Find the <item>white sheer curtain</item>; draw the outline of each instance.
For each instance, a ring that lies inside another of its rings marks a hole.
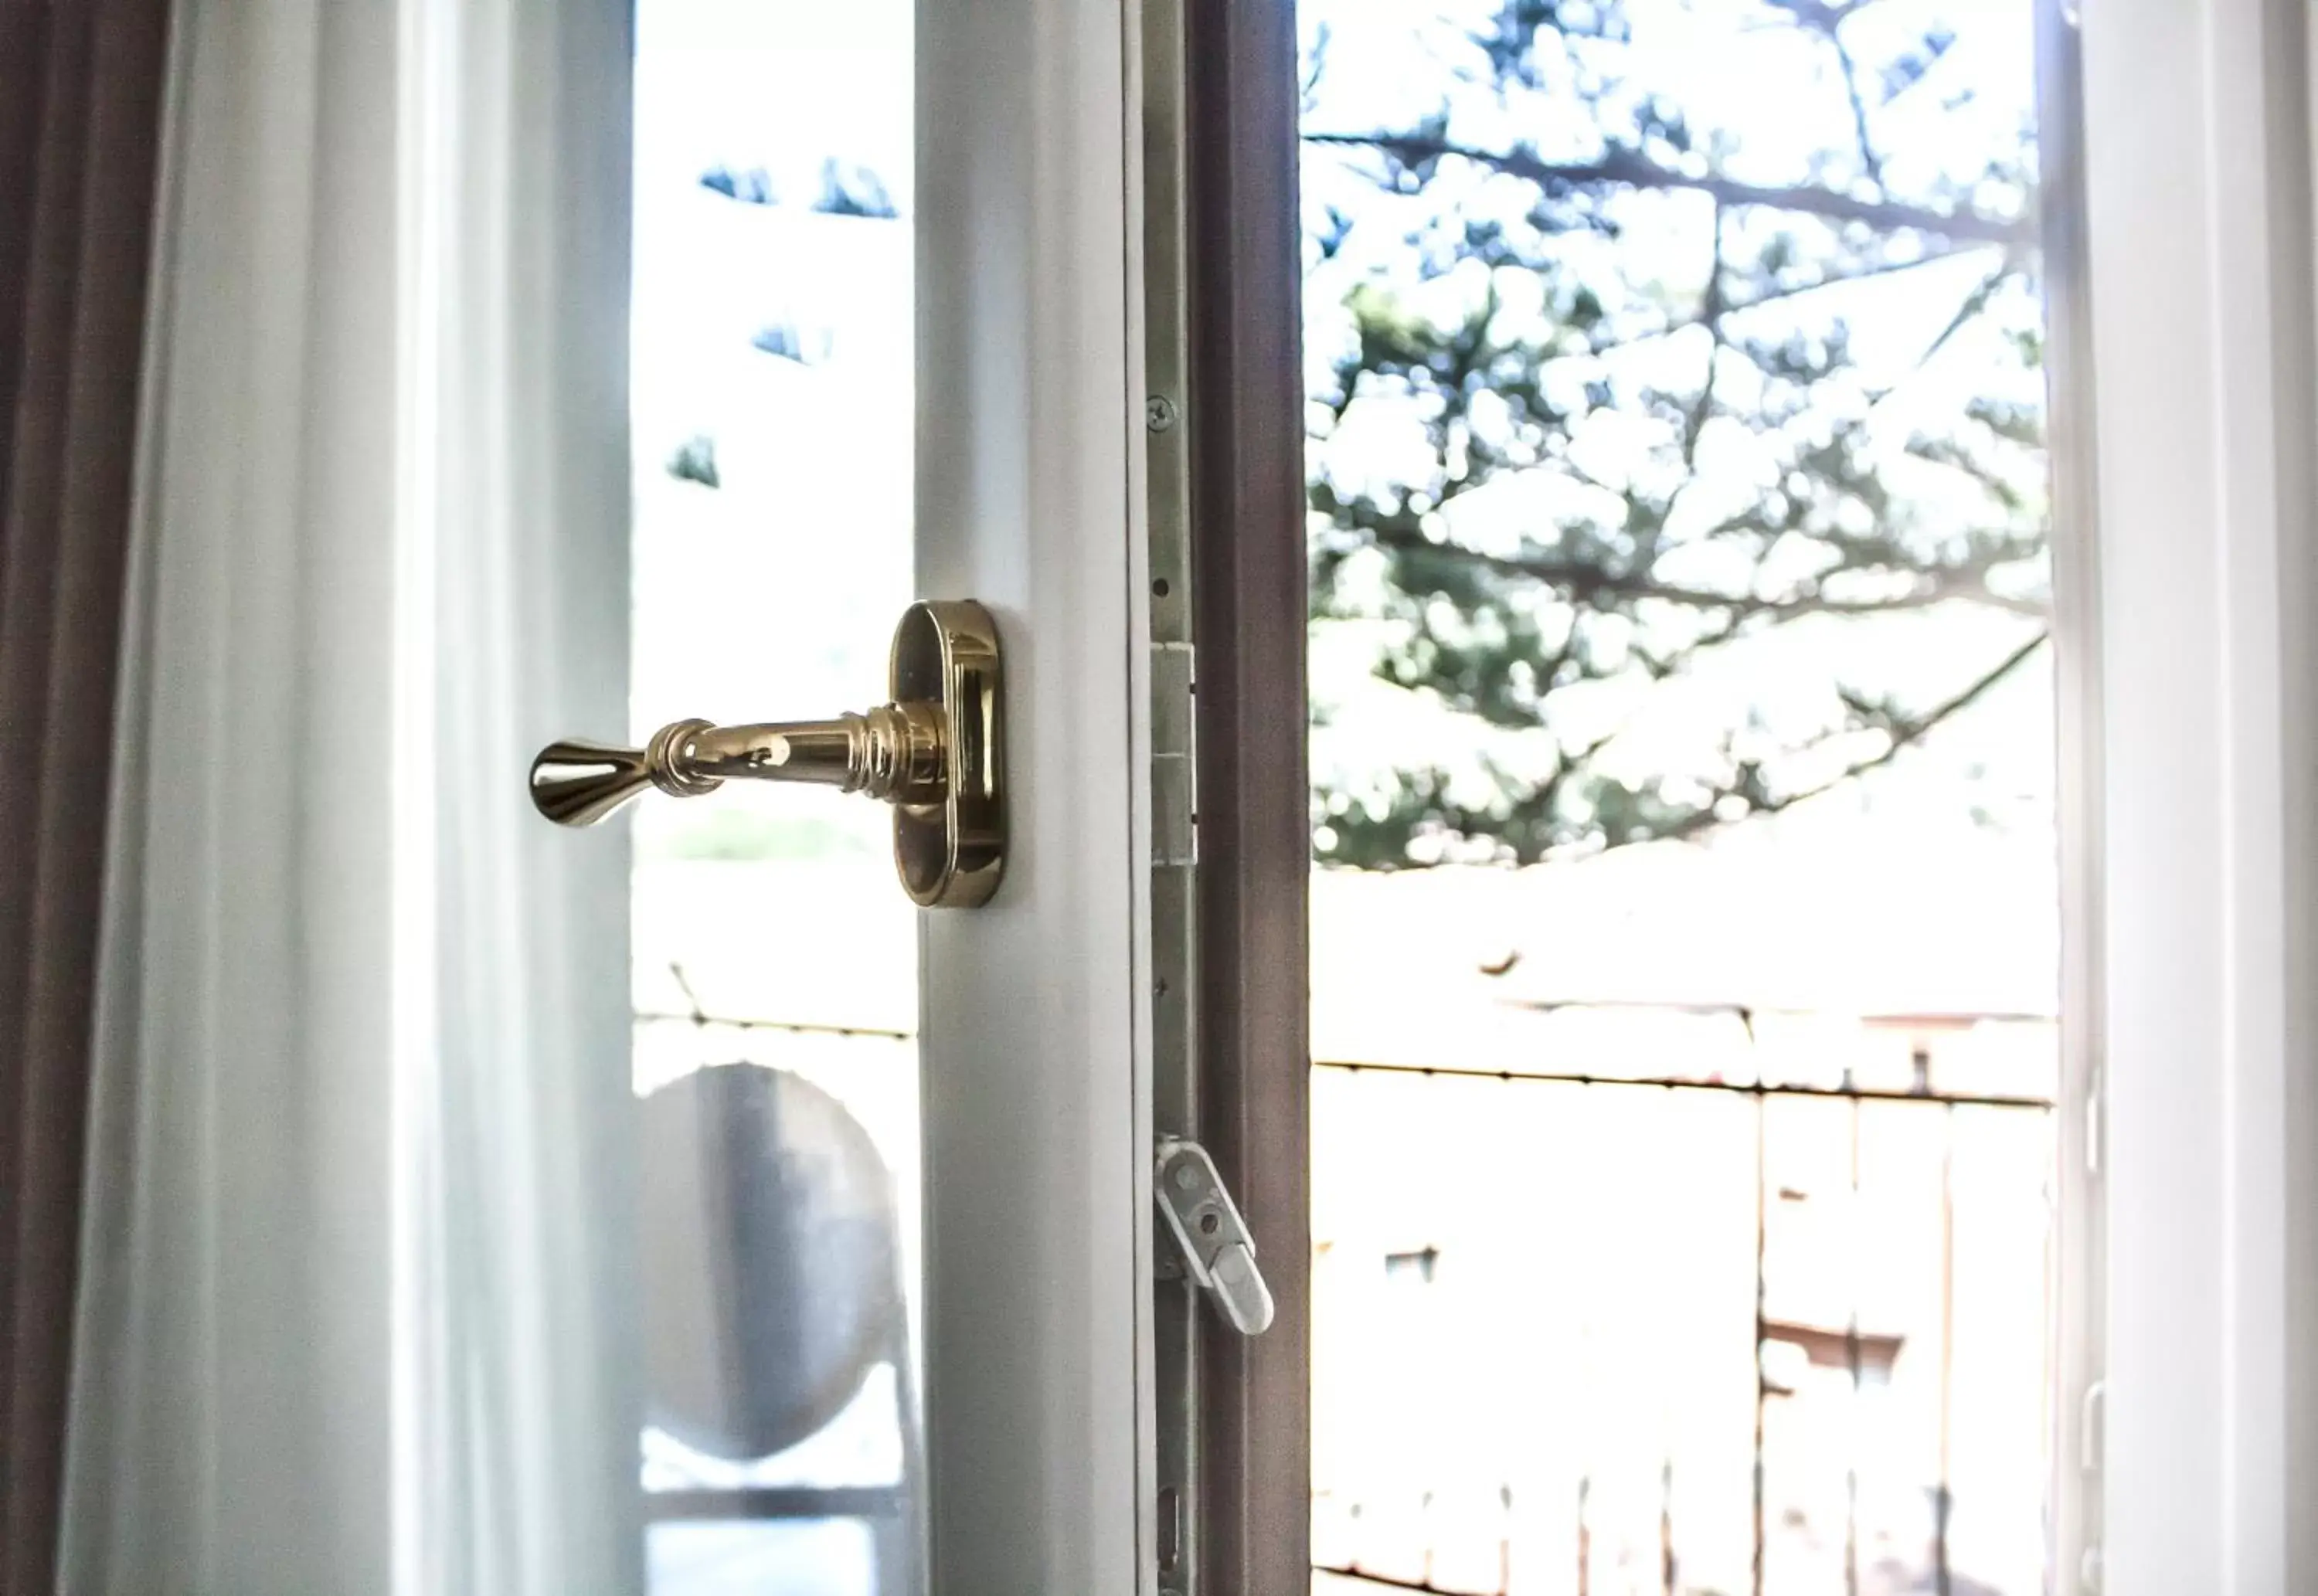
[[[68,1596],[569,1596],[640,1590],[629,1217],[625,852],[619,832],[559,833],[530,815],[523,787],[528,751],[557,733],[624,727],[627,641],[625,371],[628,0],[183,0],[174,44],[109,878],[62,1586]]]

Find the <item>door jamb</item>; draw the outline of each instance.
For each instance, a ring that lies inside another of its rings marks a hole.
[[[1298,189],[1299,82],[1297,25],[1290,0],[1184,0],[1190,361],[1184,418],[1190,442],[1194,627],[1198,641],[1198,1065],[1201,1136],[1248,1218],[1278,1309],[1271,1330],[1253,1340],[1235,1335],[1213,1312],[1204,1314],[1202,1565],[1207,1596],[1264,1596],[1308,1588],[1310,1577],[1308,892],[1310,861],[1306,677],[1307,603]]]

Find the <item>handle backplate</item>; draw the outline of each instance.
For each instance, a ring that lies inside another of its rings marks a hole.
[[[896,802],[894,817],[894,856],[904,889],[914,902],[925,907],[973,908],[988,901],[1002,876],[1006,847],[1004,786],[1002,662],[996,625],[985,607],[971,600],[920,602],[906,612],[894,634],[888,688],[895,704],[929,703],[936,706],[942,733],[942,792],[939,799]]]
[[[661,727],[640,750],[562,740],[543,749],[531,767],[530,793],[539,813],[562,825],[592,825],[651,788],[675,797],[705,796],[732,779],[825,785],[886,802],[893,807],[894,859],[903,887],[912,901],[925,907],[971,908],[989,901],[1002,874],[1005,851],[1002,670],[997,630],[989,612],[973,600],[913,604],[896,628],[890,660],[890,703],[831,720],[720,726],[692,719]]]

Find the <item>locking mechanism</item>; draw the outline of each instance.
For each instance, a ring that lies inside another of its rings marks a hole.
[[[1269,1329],[1274,1315],[1274,1300],[1256,1265],[1254,1242],[1208,1152],[1195,1141],[1163,1137],[1159,1143],[1154,1196],[1174,1237],[1190,1277],[1210,1294],[1227,1321],[1243,1335],[1258,1336]]]
[[[927,907],[975,907],[988,901],[1002,877],[1005,851],[1001,656],[996,629],[986,609],[973,601],[917,603],[906,612],[894,636],[889,677],[892,703],[831,720],[718,726],[696,719],[661,727],[640,750],[561,740],[541,750],[530,771],[530,795],[542,816],[570,827],[594,824],[651,788],[680,799],[706,795],[732,779],[821,785],[887,802],[894,809],[894,855],[903,885],[913,901]]]

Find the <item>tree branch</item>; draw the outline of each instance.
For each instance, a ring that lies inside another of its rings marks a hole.
[[[1699,315],[1710,336],[1700,390],[1694,404],[1685,413],[1681,452],[1685,476],[1667,499],[1666,509],[1649,538],[1645,557],[1654,557],[1658,536],[1674,516],[1687,492],[1699,480],[1696,466],[1697,447],[1706,422],[1712,415],[1721,354],[1728,342],[1724,324],[1724,226],[1727,209],[1720,199],[1714,203],[1708,280]]]
[[[1715,308],[1713,314],[1721,318],[1738,317],[1753,310],[1848,285],[1921,269],[1962,256],[1972,251],[1997,247],[1987,242],[1976,241],[1960,247],[1933,250],[1913,259],[1882,263],[1850,273],[1828,276],[1816,282],[1771,290],[1745,300],[1729,300]],[[1699,309],[1648,329],[1590,345],[1586,349],[1545,356],[1546,360],[1596,358],[1708,323],[1709,310],[1703,303]]]
[[[1827,4],[1819,0],[1771,0],[1771,4],[1794,17],[1798,25],[1822,37],[1832,49],[1849,103],[1858,155],[1866,175],[1881,188],[1883,181],[1882,164],[1872,139],[1864,100],[1859,87],[1857,69],[1854,57],[1841,35],[1841,24],[1860,7],[1856,4],[1839,6]]]
[[[1377,149],[1409,165],[1444,158],[1462,159],[1549,187],[1624,184],[1639,188],[1697,192],[1730,206],[1756,206],[1842,222],[1860,222],[1882,231],[1913,229],[1955,239],[2008,243],[2025,242],[2034,237],[2033,222],[1962,211],[1948,212],[1889,201],[1873,200],[1811,185],[1765,186],[1710,175],[1695,175],[1667,167],[1631,151],[1614,151],[1594,162],[1550,163],[1526,150],[1494,151],[1429,136],[1341,132],[1307,132],[1302,137],[1311,144]]]
[[[2021,267],[2017,258],[2008,254],[2003,261],[1965,296],[1949,320],[1918,354],[1909,369],[1871,397],[1870,408],[1879,406],[1911,379],[1921,373],[1937,354],[1989,304],[1998,289]]]
[[[1739,619],[1791,620],[1811,614],[1857,615],[1917,611],[1953,601],[1965,601],[2027,616],[2043,617],[2044,605],[1990,590],[1986,568],[1976,564],[1917,573],[1929,580],[1907,593],[1878,597],[1840,598],[1810,592],[1775,598],[1672,584],[1613,570],[1595,562],[1496,555],[1451,542],[1433,542],[1420,531],[1379,526],[1370,530],[1377,547],[1460,561],[1558,589],[1575,603],[1601,598],[1661,601],[1692,608],[1728,612]]]
[[[1931,731],[1971,707],[2044,647],[2051,633],[2042,629],[1959,693],[1921,714],[1883,727],[1889,740],[1886,747],[1875,756],[1851,765],[1826,781],[1774,796],[1742,794],[1730,788],[1718,793],[1695,812],[1655,832],[1653,840],[1683,838],[1738,819],[1774,814],[1820,795],[1850,780],[1891,763],[1901,751],[1922,741]],[[1725,819],[1715,811],[1723,798],[1745,797],[1750,804],[1747,816]]]
[[[1882,190],[1883,184],[1882,162],[1873,143],[1864,101],[1859,90],[1856,67],[1850,50],[1831,27],[1828,35],[1832,45],[1851,110],[1858,151],[1867,175]]]

